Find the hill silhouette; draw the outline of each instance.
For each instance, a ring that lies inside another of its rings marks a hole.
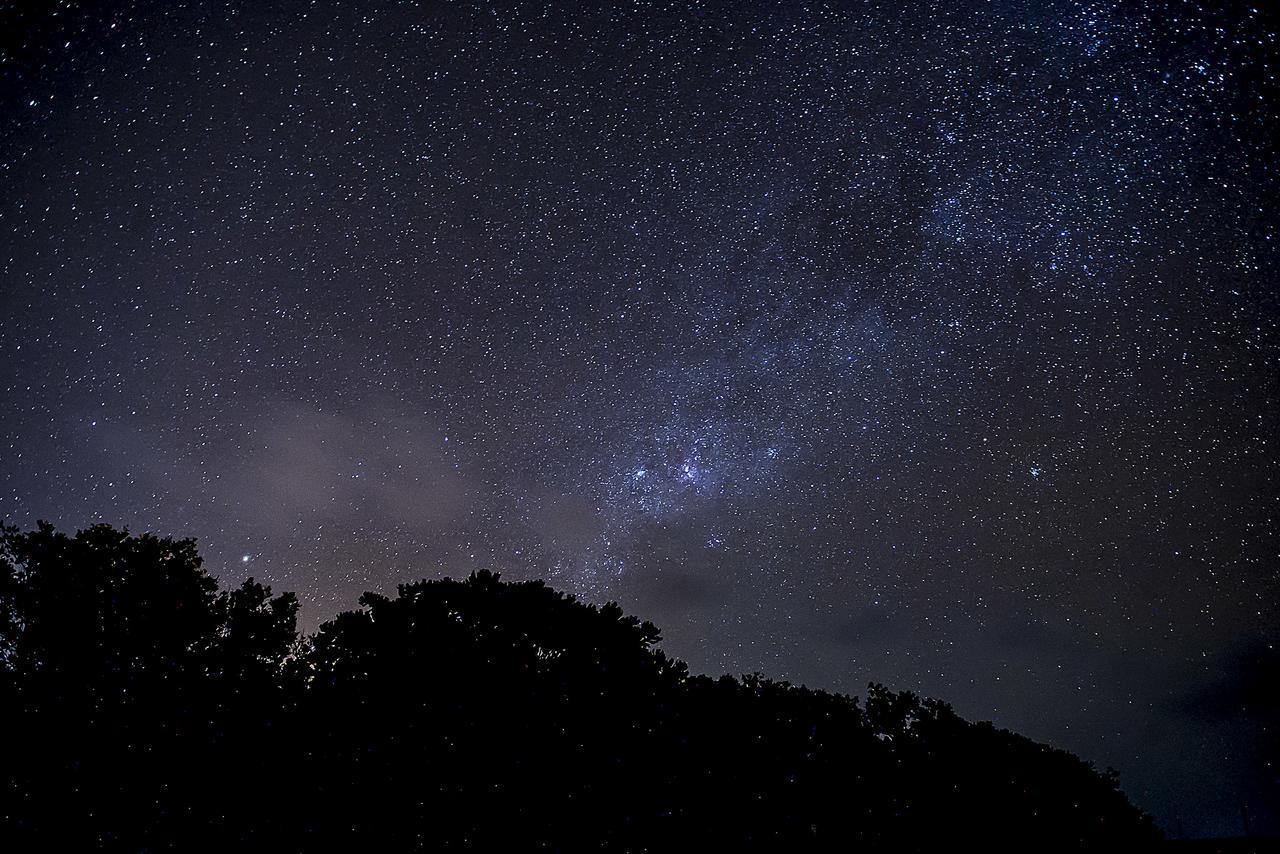
[[[1158,839],[1151,821],[1124,798],[1116,779],[1066,753],[983,723],[965,722],[944,703],[872,685],[863,700],[765,679],[696,676],[658,649],[659,630],[612,605],[592,606],[537,582],[509,583],[490,573],[402,585],[394,598],[370,593],[308,637],[296,631],[297,600],[252,581],[225,591],[204,571],[193,541],[140,535],[100,525],[68,536],[43,523],[34,531],[0,530],[0,719],[8,743],[0,763],[0,846],[9,851],[59,850],[444,851],[932,851],[974,846],[984,850],[1092,851],[1145,849]]]

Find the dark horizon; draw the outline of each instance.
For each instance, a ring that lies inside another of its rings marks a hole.
[[[0,3],[0,519],[27,529],[43,518],[68,531],[99,522],[197,539],[211,573],[229,585],[247,576],[299,595],[305,628],[405,581],[491,569],[512,580],[541,578],[590,602],[612,601],[664,629],[663,649],[703,673],[754,673],[856,695],[869,681],[948,700],[958,710],[1118,770],[1126,793],[1171,836],[1238,836],[1245,803],[1255,833],[1280,835],[1280,712],[1268,689],[1280,675],[1278,222],[1277,19],[1262,4],[1172,2],[648,3],[609,7],[397,2],[288,4],[73,0],[61,5]]]
[[[870,684],[861,700],[755,676],[706,678],[656,648],[662,630],[612,604],[593,606],[537,581],[507,582],[488,572],[401,585],[393,595],[368,594],[307,639],[297,635],[297,598],[254,582],[223,588],[202,569],[194,541],[129,533],[101,524],[72,535],[42,524],[30,532],[0,527],[0,726],[25,733],[0,765],[0,838],[14,850],[263,850],[669,851],[680,850],[932,853],[978,837],[991,852],[1155,851],[1163,841],[1152,820],[1125,797],[1113,772],[1100,772],[1069,753],[958,715],[946,702]]]

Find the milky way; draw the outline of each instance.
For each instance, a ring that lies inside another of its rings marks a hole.
[[[534,4],[65,2],[0,5],[0,519],[74,527],[98,521],[197,537],[211,571],[230,582],[249,574],[300,594],[311,628],[371,589],[490,566],[513,578],[540,577],[595,601],[613,599],[664,627],[666,649],[703,672],[752,672],[858,694],[869,679],[950,699],[965,716],[992,720],[1119,770],[1126,792],[1173,834],[1237,834],[1242,802],[1259,828],[1278,829],[1277,710],[1255,689],[1277,672],[1280,606],[1277,512],[1277,20],[1264,4],[1017,2],[539,6]]]

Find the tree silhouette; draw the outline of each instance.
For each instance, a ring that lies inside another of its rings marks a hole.
[[[665,851],[693,849],[771,851],[931,851],[971,843],[988,850],[1140,850],[1157,839],[1150,820],[1126,802],[1115,780],[1062,751],[956,716],[948,705],[872,685],[865,701],[766,679],[694,676],[657,648],[660,631],[611,605],[591,606],[537,582],[507,583],[491,573],[402,585],[394,597],[365,593],[357,610],[340,614],[309,638],[297,636],[297,601],[251,581],[224,593],[203,570],[193,541],[141,536],[99,525],[69,537],[42,523],[34,532],[0,528],[0,714],[11,744],[1,763],[0,843],[8,850],[273,850]]]
[[[197,827],[203,835],[221,831],[218,805],[254,788],[262,777],[264,737],[283,705],[282,663],[296,637],[296,602],[290,593],[272,600],[267,589],[250,581],[235,591],[218,594],[216,582],[204,572],[193,541],[131,535],[99,525],[69,537],[43,524],[26,535],[6,527],[0,534],[0,631],[4,653],[5,733],[22,733],[4,759],[6,830],[25,846],[135,850],[180,844]]]

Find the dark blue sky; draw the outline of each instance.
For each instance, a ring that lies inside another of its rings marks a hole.
[[[1276,192],[1277,23],[1262,3],[1078,2],[563,4],[0,2],[0,517],[19,524],[108,522],[198,538],[211,570],[228,581],[250,574],[301,594],[309,626],[398,581],[489,567],[623,605],[664,627],[667,650],[703,672],[753,672],[857,694],[870,678],[951,700],[965,716],[991,720],[1120,770],[1125,791],[1172,833],[1235,834],[1242,804],[1277,833],[1277,710],[1262,688],[1278,675]]]

